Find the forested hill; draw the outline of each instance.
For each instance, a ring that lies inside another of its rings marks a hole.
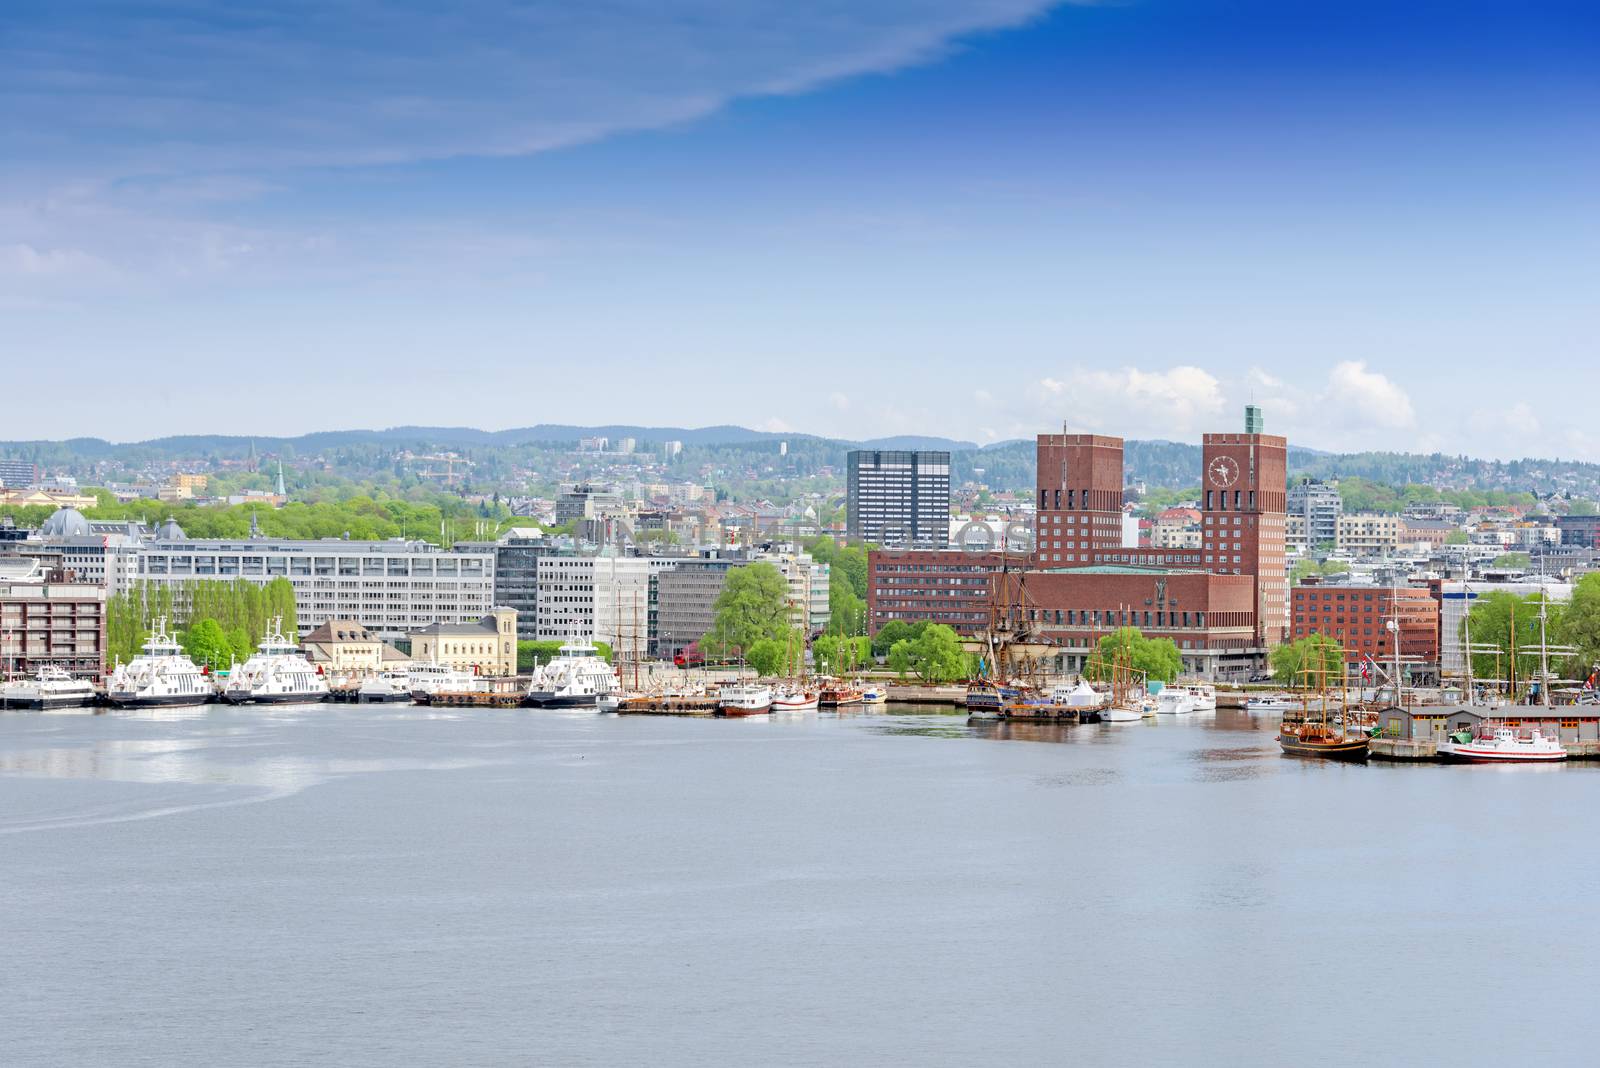
[[[859,447],[945,449],[951,451],[956,482],[979,481],[995,489],[1030,489],[1034,483],[1034,444],[1028,440],[985,446],[943,437],[899,436],[855,441],[727,426],[694,428],[615,425],[596,427],[545,424],[496,432],[469,428],[410,427],[322,432],[293,437],[259,437],[216,435],[173,436],[122,445],[91,438],[0,443],[0,458],[29,459],[52,473],[81,474],[105,463],[132,468],[142,464],[189,460],[215,463],[255,454],[289,459],[322,457],[341,474],[358,479],[377,469],[388,470],[396,453],[454,451],[473,459],[479,474],[492,478],[507,473],[533,452],[572,450],[582,438],[634,439],[640,452],[657,452],[664,441],[682,442],[681,474],[691,477],[694,464],[742,462],[777,452],[780,441],[788,444],[787,467],[792,475],[810,476],[826,466],[842,473],[846,451]],[[1289,465],[1291,477],[1356,478],[1392,485],[1547,493],[1600,494],[1600,463],[1536,459],[1496,461],[1459,456],[1381,452],[1329,453],[1290,447]],[[1129,482],[1143,481],[1151,487],[1179,489],[1200,483],[1201,450],[1198,444],[1153,440],[1128,440],[1124,473]]]

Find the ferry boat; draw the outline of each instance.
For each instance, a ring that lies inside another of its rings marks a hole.
[[[773,707],[773,692],[770,687],[754,683],[737,682],[725,684],[719,688],[717,714],[726,717],[746,717],[769,713]]]
[[[556,657],[535,672],[524,702],[538,707],[599,708],[601,698],[621,697],[616,671],[599,655],[596,646],[586,641],[572,641],[561,646]],[[618,705],[612,704],[611,711]]]
[[[1461,731],[1439,742],[1437,752],[1441,759],[1454,762],[1533,762],[1540,763],[1566,760],[1568,754],[1558,737],[1535,727],[1525,736],[1510,726],[1501,725],[1486,729],[1475,738],[1470,731]]]
[[[427,703],[435,693],[468,693],[482,691],[487,687],[480,678],[472,673],[460,671],[443,664],[431,663],[418,663],[412,665],[407,673],[407,682],[411,698],[420,703]]]
[[[793,713],[817,711],[820,707],[818,691],[800,686],[785,686],[774,692],[771,710],[775,712],[784,712]]]
[[[98,697],[91,681],[76,678],[58,666],[49,664],[40,667],[35,676],[15,679],[0,685],[0,708],[45,710],[90,705]]]
[[[117,665],[106,684],[107,699],[118,707],[139,707],[205,704],[217,696],[212,681],[186,654],[167,630],[168,619],[161,617],[154,621],[152,635],[144,645],[142,654],[126,665]]]
[[[321,702],[329,696],[330,689],[325,679],[299,651],[297,644],[285,638],[282,632],[282,617],[274,617],[256,652],[242,664],[232,669],[222,692],[223,699],[230,703]]]
[[[401,671],[389,671],[364,679],[357,690],[357,703],[370,703],[412,702],[412,696],[409,673]]]

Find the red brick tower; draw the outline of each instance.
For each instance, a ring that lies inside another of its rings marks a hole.
[[[1260,410],[1252,405],[1246,409],[1246,433],[1206,433],[1203,440],[1202,503],[1202,566],[1221,574],[1255,575],[1257,641],[1270,649],[1285,640],[1288,626],[1288,586],[1285,562],[1285,522],[1287,459],[1287,442],[1285,437],[1263,434]]]
[[[1079,567],[1091,564],[1095,550],[1115,550],[1121,546],[1123,483],[1123,439],[1089,434],[1042,434],[1037,436],[1037,527],[1033,565],[1040,568]]]

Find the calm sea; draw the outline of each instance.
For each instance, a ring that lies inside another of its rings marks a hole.
[[[0,1064],[15,1065],[1160,1064],[1593,1063],[1592,996],[1600,984],[1600,854],[1592,841],[1600,768],[1457,768],[1303,763],[1279,757],[1270,724],[1231,713],[1130,725],[978,732],[953,715],[901,714],[722,721],[331,706],[280,709],[211,708],[174,716],[11,713],[0,716]]]

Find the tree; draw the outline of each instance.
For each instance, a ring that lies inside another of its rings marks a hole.
[[[762,638],[755,641],[745,652],[745,660],[757,674],[763,676],[771,676],[779,674],[786,666],[785,662],[787,658],[784,643],[772,638]]]
[[[233,660],[239,662],[247,660],[256,650],[256,644],[243,626],[236,626],[226,634],[227,639]]]
[[[1296,641],[1282,644],[1271,653],[1270,661],[1274,675],[1279,682],[1286,685],[1294,685],[1304,681],[1303,675],[1307,669],[1325,671],[1330,682],[1343,679],[1345,652],[1342,645],[1327,635],[1315,633]]]
[[[812,653],[815,666],[819,673],[831,675],[847,674],[868,661],[871,655],[870,639],[862,637],[851,637],[827,634],[818,638],[812,645]]]
[[[1473,677],[1483,679],[1507,678],[1511,667],[1511,648],[1514,635],[1517,652],[1515,670],[1518,678],[1525,679],[1537,674],[1540,658],[1540,602],[1544,594],[1532,593],[1521,597],[1506,591],[1495,591],[1477,597],[1463,626],[1463,634],[1469,625],[1471,644],[1477,651],[1472,658]],[[1551,645],[1570,633],[1565,623],[1566,606],[1557,602],[1545,604],[1545,634]]]
[[[1447,533],[1443,544],[1452,545],[1464,545],[1469,543],[1469,537],[1466,532],[1457,530]]]
[[[1123,627],[1101,637],[1098,648],[1098,655],[1103,671],[1109,670],[1120,654],[1126,656],[1131,667],[1148,679],[1170,682],[1174,681],[1182,671],[1182,657],[1172,639],[1148,639],[1135,627]]]
[[[729,570],[714,606],[714,624],[700,642],[709,657],[724,659],[748,650],[762,638],[780,639],[791,626],[791,612],[788,600],[788,584],[782,573],[771,563],[757,562]]]
[[[224,631],[215,619],[206,618],[199,621],[185,631],[182,640],[183,649],[196,664],[220,667],[229,664],[232,658],[232,648]]]
[[[1561,642],[1576,649],[1566,671],[1569,677],[1587,679],[1600,663],[1600,572],[1591,572],[1578,581],[1573,590],[1571,600],[1563,612],[1560,633]]]
[[[943,683],[966,677],[971,674],[970,658],[962,648],[960,638],[951,627],[939,624],[927,625],[918,637],[898,640],[889,651],[890,667],[903,677],[913,671],[922,682],[933,684]]]
[[[865,624],[865,604],[848,584],[841,582],[831,582],[829,590],[829,607],[830,617],[827,629],[829,633],[841,635],[858,635],[864,632]]]
[[[1509,552],[1500,555],[1493,559],[1490,566],[1503,568],[1524,570],[1530,566],[1531,560],[1529,554],[1518,552]]]
[[[903,639],[913,639],[919,637],[926,628],[927,621],[911,623],[899,620],[892,620],[884,624],[872,638],[871,647],[874,656],[887,656],[897,642]]]

